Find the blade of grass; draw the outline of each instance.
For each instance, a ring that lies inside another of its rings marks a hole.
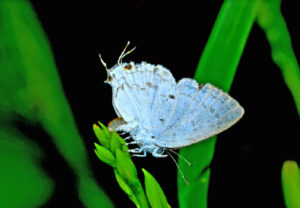
[[[298,62],[296,57],[293,51],[291,40],[287,26],[283,17],[280,10],[281,0],[268,0],[270,1],[263,0],[261,6],[261,8],[258,14],[257,21],[260,26],[265,32],[267,38],[271,47],[272,53],[272,59],[278,66],[281,69],[283,78],[293,97],[299,115],[300,117],[300,70]]]
[[[77,177],[79,197],[87,207],[113,207],[112,203],[105,194],[98,186],[94,178],[89,165],[88,156],[81,137],[76,127],[72,113],[63,91],[49,44],[38,20],[28,0],[24,1],[0,0],[0,68],[1,72],[0,81],[0,109],[0,116],[8,121],[13,120],[12,115],[17,114],[22,116],[27,120],[40,124],[51,137],[58,150],[73,170]]]
[[[245,0],[241,1],[231,0],[225,0],[220,11],[210,36],[200,60],[196,71],[195,78],[199,83],[211,83],[227,92],[229,91],[231,85],[240,59],[249,34],[256,17],[256,13],[259,6],[260,0]],[[178,192],[179,204],[181,208],[190,207],[196,207],[203,208],[207,207],[207,196],[210,172],[209,167],[213,156],[216,136],[203,142],[181,149],[179,153],[193,164],[192,168],[188,167],[179,159],[179,165],[191,185],[187,186],[183,181],[179,173],[178,175]]]
[[[152,208],[170,208],[170,205],[169,205],[165,195],[159,184],[156,180],[149,172],[144,169],[142,169],[145,179],[145,187],[148,200]]]
[[[300,207],[300,170],[296,162],[294,161],[285,161],[282,168],[282,186],[285,203],[287,208],[295,208]]]

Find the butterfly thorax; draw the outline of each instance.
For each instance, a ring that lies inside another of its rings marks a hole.
[[[144,148],[148,148],[147,149],[152,147],[155,146],[155,142],[154,137],[153,139],[146,130],[142,129],[138,129],[135,133],[132,138],[139,143],[139,146],[143,146]]]
[[[146,152],[148,152],[152,154],[153,156],[157,157],[161,157],[164,151],[164,149],[163,148],[158,146],[155,141],[155,137],[147,132],[145,129],[138,129],[132,137],[137,143],[139,147],[140,152],[146,154]]]

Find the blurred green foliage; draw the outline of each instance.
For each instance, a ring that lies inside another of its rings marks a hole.
[[[281,5],[281,0],[277,0],[267,1],[266,0],[261,2],[261,6],[258,14],[257,21],[258,23],[265,32],[267,38],[271,47],[272,55],[273,60],[281,70],[283,78],[293,97],[299,115],[300,117],[300,70],[298,62],[293,50],[291,38],[285,21],[280,9]],[[298,165],[295,161],[285,161],[282,168],[282,186],[285,203],[287,208],[293,208],[300,207],[300,173]]]
[[[281,4],[281,0],[274,0],[266,1],[266,0],[261,2],[261,5],[258,14],[257,22],[265,32],[267,38],[271,47],[273,61],[277,64],[281,71],[285,82],[291,93],[294,99],[295,103],[299,115],[300,117],[300,70],[298,62],[293,50],[292,45],[291,38],[286,24],[283,16],[282,16],[280,8]]]
[[[282,168],[282,187],[285,203],[287,208],[299,208],[300,206],[300,170],[296,162],[294,161],[285,161]]]
[[[50,197],[55,184],[43,171],[40,166],[43,153],[23,135],[16,128],[14,124],[16,117],[23,118],[21,122],[26,122],[32,125],[41,126],[51,137],[58,150],[73,170],[78,181],[77,186],[79,197],[87,207],[112,207],[113,205],[105,194],[98,186],[91,172],[87,155],[82,139],[77,130],[70,108],[63,91],[49,44],[32,8],[29,1],[22,1],[0,0],[0,99],[0,164],[1,168],[0,175],[0,184],[1,190],[0,207],[17,207],[21,204],[25,207],[31,207],[41,205]]]
[[[8,127],[0,126],[0,166],[1,170],[0,175],[0,207],[6,208],[15,207],[39,207],[45,203],[50,197],[54,187],[53,188],[54,183],[47,175],[42,168],[40,168],[40,161],[43,156],[42,152],[38,150],[36,146],[30,142],[27,138],[21,135],[12,127]]]

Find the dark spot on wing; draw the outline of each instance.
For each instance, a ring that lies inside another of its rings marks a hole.
[[[155,138],[155,136],[151,136],[151,138]]]
[[[161,118],[162,119],[158,119],[163,122],[165,120]]]
[[[155,89],[153,90],[158,90],[159,87],[156,85],[151,84],[153,83],[147,82],[146,81],[146,85],[150,88]]]
[[[167,71],[163,71],[163,75],[166,76],[170,76],[170,73]]]
[[[174,99],[175,99],[175,96],[170,94],[171,95],[168,95],[169,98]]]
[[[124,69],[126,70],[130,70],[134,67],[130,64],[128,64],[124,66]]]
[[[158,68],[157,67],[153,69],[154,73],[158,71]]]
[[[198,88],[199,90],[203,88],[204,85],[203,84],[199,84],[198,82]]]
[[[148,82],[146,82],[146,85],[151,88],[153,88],[153,87],[152,83]]]

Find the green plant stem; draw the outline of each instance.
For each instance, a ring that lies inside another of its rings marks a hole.
[[[241,1],[233,0],[225,0],[220,11],[210,36],[200,60],[196,71],[195,78],[199,83],[210,83],[228,92],[232,83],[236,70],[249,34],[256,17],[256,13],[259,6],[260,0],[245,0]],[[188,167],[183,161],[179,160],[179,165],[191,185],[187,186],[183,181],[179,173],[178,175],[178,188],[179,204],[181,208],[190,207],[194,207],[203,208],[207,207],[207,195],[209,180],[209,166],[213,156],[216,136],[203,142],[181,149],[179,153],[193,164],[192,168]]]
[[[298,113],[300,116],[300,70],[298,62],[296,57],[293,51],[291,40],[288,30],[287,26],[283,17],[280,10],[281,0],[265,0],[261,2],[261,7],[259,11],[257,21],[260,26],[265,32],[267,38],[271,47],[272,53],[272,59],[278,66],[281,69],[283,78],[293,97],[295,102]]]

